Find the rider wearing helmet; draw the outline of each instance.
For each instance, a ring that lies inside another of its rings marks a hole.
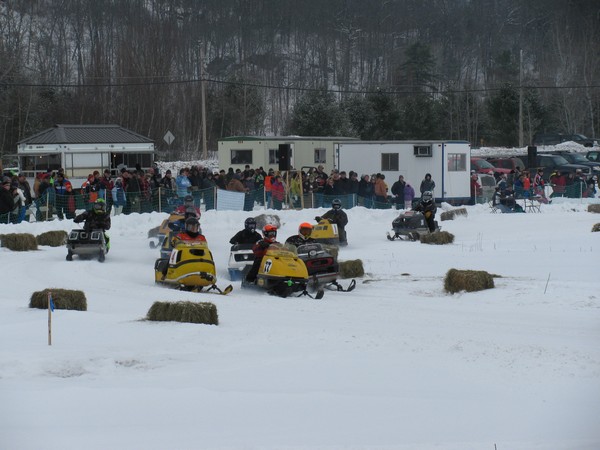
[[[194,218],[199,219],[200,217],[197,211],[197,208],[190,206],[185,209],[185,212],[181,213],[185,216],[183,218],[168,223],[168,228],[176,233],[184,231],[185,229],[186,220],[189,218]]]
[[[206,242],[206,238],[204,236],[200,227],[200,223],[196,217],[190,217],[185,220],[185,229],[181,232],[176,235],[174,239],[174,246],[177,240],[186,241],[202,241]]]
[[[229,241],[232,245],[243,244],[254,244],[260,240],[261,236],[256,230],[256,221],[254,218],[250,217],[245,220],[244,225],[244,229],[235,234]]]
[[[270,224],[268,224],[263,227],[263,238],[257,242],[252,248],[255,258],[253,264],[248,272],[246,276],[246,281],[252,283],[256,282],[256,277],[258,273],[263,256],[266,254],[267,250],[271,244],[279,244],[276,240],[277,234],[277,227]]]
[[[201,215],[201,213],[200,208],[196,207],[192,195],[188,195],[184,197],[184,203],[176,208],[174,212],[174,213],[182,215],[186,214],[187,211],[191,208],[193,208],[196,213],[197,218],[200,219]]]
[[[105,231],[110,229],[111,223],[110,215],[106,210],[106,201],[102,198],[98,198],[92,205],[91,210],[87,210],[74,218],[74,223],[79,223],[84,222],[84,231],[100,230]]]
[[[422,195],[421,199],[415,206],[413,210],[418,212],[422,212],[424,216],[428,226],[430,232],[434,232],[436,228],[435,219],[435,214],[437,210],[433,196],[433,193],[430,191],[425,191]]]
[[[297,235],[290,236],[285,242],[286,244],[290,244],[296,247],[302,245],[317,242],[311,236],[313,228],[313,225],[307,222],[305,222],[300,224]]]
[[[342,209],[342,205],[340,199],[334,199],[331,204],[332,204],[332,209],[324,214],[322,217],[318,216],[314,218],[318,222],[322,220],[322,219],[326,219],[333,224],[336,224],[338,228],[339,241],[341,246],[347,245],[347,236],[345,231],[345,227],[348,222],[348,218],[346,214]]]

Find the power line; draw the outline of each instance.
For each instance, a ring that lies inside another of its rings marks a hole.
[[[500,91],[506,87],[499,87],[456,89],[448,89],[432,90],[430,86],[424,86],[431,90],[425,91],[411,86],[394,86],[390,89],[361,90],[341,89],[328,89],[292,86],[285,86],[235,81],[195,78],[196,79],[148,81],[148,79],[138,82],[110,83],[85,83],[81,84],[69,83],[21,83],[1,82],[0,86],[7,87],[52,88],[92,89],[97,88],[118,88],[175,85],[190,84],[196,84],[204,81],[208,83],[277,90],[286,90],[304,92],[328,92],[342,94],[379,94],[388,95],[411,94],[425,94],[429,95],[475,93]],[[557,90],[578,89],[593,89],[600,88],[600,83],[591,85],[572,85],[558,86],[536,85],[522,85],[523,89]],[[129,79],[138,77],[119,77]],[[145,77],[149,78],[160,78],[158,77]]]

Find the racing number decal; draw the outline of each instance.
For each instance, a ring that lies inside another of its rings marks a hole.
[[[271,259],[267,259],[267,261],[265,262],[263,271],[266,273],[270,273],[269,272],[272,267],[272,263],[273,264]]]

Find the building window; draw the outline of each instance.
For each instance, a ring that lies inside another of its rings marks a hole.
[[[278,164],[278,149],[269,149],[269,165],[274,165]]]
[[[466,154],[462,153],[449,153],[447,157],[448,165],[448,172],[458,172],[467,170],[467,163]]]
[[[432,149],[431,145],[415,145],[414,148],[414,155],[418,157],[431,157],[432,155]]]
[[[399,153],[383,153],[381,156],[381,171],[399,171]]]
[[[252,164],[252,150],[231,150],[231,164]]]
[[[314,163],[317,164],[324,164],[327,162],[326,159],[326,149],[324,148],[315,148],[314,151]]]

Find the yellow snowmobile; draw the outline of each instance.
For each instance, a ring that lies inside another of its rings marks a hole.
[[[306,290],[309,279],[309,275],[306,266],[293,249],[284,246],[280,244],[272,244],[267,250],[261,261],[255,284],[251,283],[246,280],[245,275],[242,279],[242,287],[250,287],[255,286],[267,290],[270,294],[277,295],[281,297],[287,297],[296,292],[300,292],[300,295],[307,295],[313,297]],[[321,299],[324,294],[323,290],[318,290],[314,298]]]
[[[315,239],[319,243],[329,245],[334,245],[339,246],[339,234],[337,225],[332,223],[327,219],[322,218],[313,228],[312,231],[311,238]]]
[[[156,235],[152,236],[149,234],[149,238],[155,237],[157,241],[149,241],[149,248],[156,248],[162,246],[165,239],[171,231],[169,224],[179,221],[184,219],[184,215],[176,213],[171,213],[168,218],[164,220],[159,227]]]
[[[169,258],[159,258],[155,263],[155,283],[161,284],[185,290],[191,290],[200,292],[204,287],[208,288],[205,292],[216,291],[220,294],[225,295],[233,290],[231,284],[222,290],[216,286],[217,279],[215,266],[212,254],[205,241],[176,241],[172,250]]]

